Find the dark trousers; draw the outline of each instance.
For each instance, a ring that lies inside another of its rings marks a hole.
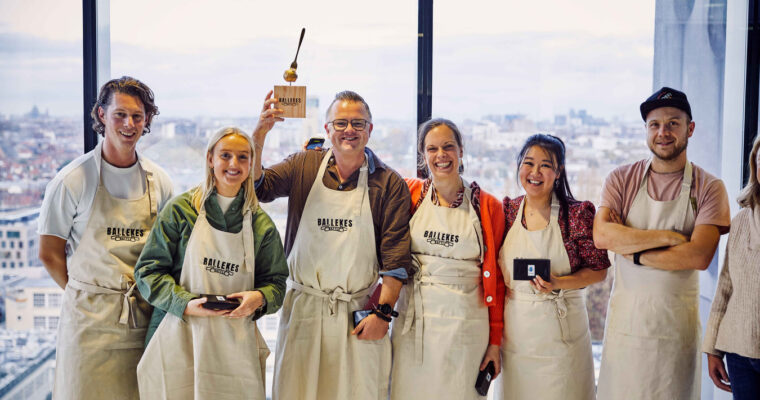
[[[734,400],[760,400],[760,359],[749,358],[733,353],[725,353],[729,378],[733,394]]]

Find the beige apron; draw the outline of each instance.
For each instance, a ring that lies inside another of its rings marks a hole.
[[[594,373],[588,319],[585,302],[585,289],[561,290],[546,295],[535,291],[528,281],[513,281],[513,260],[517,258],[547,258],[551,260],[551,273],[557,276],[570,275],[571,269],[558,221],[559,203],[553,195],[549,224],[544,229],[536,231],[528,231],[521,223],[525,199],[521,204],[516,218],[506,237],[500,253],[500,264],[510,296],[505,305],[505,336],[502,347],[503,365],[502,384],[496,398],[507,399],[594,399]]]
[[[138,366],[140,393],[141,399],[221,399],[250,399],[265,400],[265,364],[269,351],[255,323],[250,317],[238,318],[184,316],[184,321],[171,313],[167,313],[151,339]],[[251,213],[248,209],[243,215],[243,228],[237,234],[214,229],[207,220],[205,208],[201,208],[187,245],[179,284],[191,293],[225,295],[237,292],[253,290],[255,265],[253,232],[251,222]]]
[[[141,198],[132,200],[115,198],[109,194],[100,178],[85,231],[77,248],[68,263],[69,280],[65,288],[58,331],[55,378],[53,399],[138,399],[135,369],[142,353],[146,330],[152,309],[141,297],[134,283],[134,267],[157,214],[157,198],[152,173],[146,171],[147,182],[145,194]]]
[[[356,399],[387,399],[391,357],[391,348],[388,336],[376,341],[361,340],[350,334],[353,329],[350,312],[363,308],[370,296],[370,291],[378,280],[378,262],[376,254],[374,229],[368,194],[368,170],[366,162],[361,166],[356,190],[342,192],[329,189],[321,182],[332,152],[327,151],[306,201],[296,237],[288,261],[291,279],[281,312],[276,353],[273,389],[273,400]]]
[[[598,390],[598,399],[698,399],[700,395],[700,369],[698,301],[698,274],[697,270],[667,271],[644,266],[637,266],[620,255],[615,254],[616,270],[614,284],[609,304]],[[690,237],[694,227],[695,211],[691,206],[690,193],[692,178],[692,164],[687,161],[679,197],[671,201],[655,201],[649,197],[647,190],[650,161],[626,220],[626,225],[637,229],[658,230],[673,230]]]
[[[482,244],[480,220],[470,202],[471,191],[465,183],[464,202],[457,208],[439,207],[431,202],[432,185],[410,222],[411,246],[413,262],[419,267],[413,285],[406,285],[399,300],[397,308],[402,311],[394,324],[393,339],[393,361],[391,385],[391,400],[416,399],[481,399],[474,387],[484,353],[488,345],[489,335],[488,309],[483,301],[483,291],[481,283]]]

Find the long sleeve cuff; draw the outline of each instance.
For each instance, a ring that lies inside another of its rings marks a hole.
[[[265,172],[262,167],[262,173],[259,179],[254,182],[254,189],[257,190],[263,181]]]
[[[184,312],[190,300],[191,300],[198,296],[188,292],[182,292],[180,293],[176,293],[172,300],[171,304],[169,307],[168,312],[184,320]]]
[[[715,346],[717,339],[717,327],[714,327],[709,323],[703,339],[702,346],[702,352],[722,357],[725,353],[715,348]]]
[[[281,299],[278,299],[276,285],[268,285],[261,287],[253,289],[260,291],[263,295],[266,301],[266,304],[262,316],[274,313],[278,311],[281,306]]]
[[[408,274],[405,268],[402,267],[394,269],[385,271],[381,271],[380,270],[379,275],[384,276],[389,276],[400,280],[404,283],[408,278]]]

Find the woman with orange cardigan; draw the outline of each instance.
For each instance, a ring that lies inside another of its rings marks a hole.
[[[391,399],[482,399],[475,388],[477,375],[492,361],[497,376],[501,369],[500,348],[504,323],[503,318],[505,285],[497,260],[504,233],[505,220],[501,202],[478,187],[476,183],[469,184],[461,178],[463,149],[462,136],[454,123],[444,119],[434,119],[423,124],[419,130],[418,150],[430,177],[426,180],[406,178],[412,196],[410,228],[413,261],[417,268],[416,276],[403,289],[397,307],[400,315],[394,322],[392,339],[393,349],[393,363],[391,383]]]

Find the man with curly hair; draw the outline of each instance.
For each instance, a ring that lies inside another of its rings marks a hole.
[[[65,290],[58,330],[56,370],[53,397],[57,399],[138,399],[136,366],[142,354],[145,334],[151,310],[136,290],[133,275],[134,266],[158,212],[172,195],[172,185],[167,174],[159,167],[136,153],[136,145],[141,136],[149,132],[153,117],[158,114],[151,89],[139,80],[125,76],[107,82],[101,89],[91,113],[94,121],[92,128],[104,138],[93,150],[79,157],[62,169],[48,185],[40,212],[38,232],[40,236],[40,258],[52,278]]]

